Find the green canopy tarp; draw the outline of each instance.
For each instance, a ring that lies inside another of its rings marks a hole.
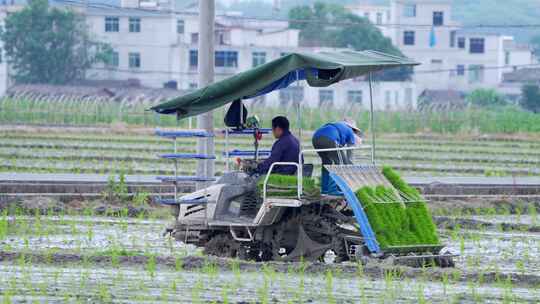
[[[244,99],[266,94],[274,90],[285,88],[296,80],[306,80],[308,85],[316,87],[325,87],[342,80],[354,78],[371,72],[393,67],[418,65],[419,64],[407,58],[399,57],[373,51],[345,51],[341,52],[323,52],[314,54],[294,53],[289,54],[259,66],[217,82],[188,94],[163,103],[153,107],[150,109],[162,114],[177,114],[180,119],[200,114],[222,106],[238,99]]]

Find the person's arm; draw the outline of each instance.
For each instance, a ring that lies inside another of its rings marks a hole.
[[[272,163],[277,162],[279,162],[282,156],[283,152],[283,148],[279,141],[272,146],[272,147],[270,156],[264,161],[257,166],[256,172],[260,174],[262,174],[267,173]]]

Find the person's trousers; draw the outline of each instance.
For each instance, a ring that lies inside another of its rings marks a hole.
[[[341,194],[337,186],[333,180],[329,176],[329,172],[325,169],[324,165],[337,164],[352,164],[351,157],[352,159],[352,154],[349,149],[348,151],[331,151],[317,152],[320,157],[322,162],[321,177],[321,193],[326,194]],[[312,144],[315,149],[332,149],[340,147],[335,141],[325,136],[320,136],[312,139]]]

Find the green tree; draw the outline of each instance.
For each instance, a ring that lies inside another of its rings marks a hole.
[[[375,50],[398,56],[403,56],[400,50],[395,47],[389,38],[383,36],[379,29],[372,24],[368,19],[356,15],[346,9],[340,5],[317,2],[312,6],[299,6],[292,8],[289,12],[290,28],[300,29],[300,44],[304,46],[323,46],[341,48],[351,48],[355,50]],[[407,68],[398,68],[375,74],[375,80],[405,80],[409,79],[413,69]]]
[[[84,78],[86,70],[94,63],[107,60],[111,53],[109,45],[93,42],[89,38],[88,32],[83,17],[71,10],[48,7],[48,0],[30,0],[27,6],[20,11],[7,16],[4,27],[0,33],[7,59],[14,71],[14,80],[19,83],[44,83],[61,84],[78,79]]]
[[[496,91],[492,89],[476,89],[469,94],[466,99],[470,104],[475,106],[482,107],[491,107],[502,106],[507,105],[507,101],[505,97]]]
[[[540,87],[535,84],[525,84],[522,88],[522,97],[520,100],[520,106],[529,111],[536,113],[540,113]]]
[[[540,58],[540,35],[537,35],[533,37],[530,42],[531,45],[534,53],[537,57],[539,60]]]

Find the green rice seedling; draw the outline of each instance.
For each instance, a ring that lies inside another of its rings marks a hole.
[[[359,278],[363,278],[365,273],[364,272],[364,266],[361,261],[357,261],[356,264],[356,274]]]
[[[98,291],[97,296],[98,294],[98,299],[103,303],[111,303],[112,301],[112,295],[109,289],[105,283],[99,283],[98,286]]]
[[[519,258],[516,262],[516,268],[520,274],[521,273],[523,276],[525,273],[526,269],[524,260],[520,259]]]
[[[216,263],[214,262],[212,262],[207,259],[206,258],[203,267],[201,268],[201,272],[207,275],[212,278],[215,278],[218,274],[219,269]]]
[[[147,205],[149,201],[150,196],[148,192],[137,192],[133,199],[133,203],[135,206],[139,206],[139,207]]]
[[[283,175],[277,174],[270,174],[267,184],[267,196],[282,196],[293,197],[297,195],[297,185],[298,181],[296,176]],[[304,177],[302,178],[303,190],[303,194],[309,196],[316,196],[320,195],[320,191],[319,187],[315,184],[315,179],[311,178]],[[257,188],[260,194],[263,194],[264,178],[265,177],[261,177],[257,184]]]
[[[336,300],[334,296],[333,290],[334,286],[333,281],[333,275],[331,270],[327,270],[325,274],[326,288],[327,303],[336,303]]]
[[[174,279],[171,282],[171,287],[170,285],[171,292],[176,293],[178,289],[177,285],[177,281],[178,280]]]
[[[1,214],[0,219],[0,241],[5,239],[7,237],[8,233],[9,224],[8,219],[8,210],[6,209],[4,209]]]
[[[156,267],[156,256],[153,254],[147,254],[147,262],[145,268],[148,273],[152,279],[155,277]]]
[[[427,302],[425,296],[425,285],[421,283],[420,282],[417,286],[417,297],[416,299],[417,303],[422,304],[428,303]]]
[[[182,271],[184,266],[183,261],[183,260],[182,256],[178,255],[176,255],[175,258],[175,269],[177,272]]]
[[[196,282],[191,290],[191,297],[192,303],[203,303],[202,299],[201,298],[201,293],[203,289],[204,286],[202,280],[201,282],[200,280]]]
[[[3,304],[8,304],[15,303],[12,300],[12,295],[13,297],[14,293],[11,289],[6,289],[8,290],[3,290]]]
[[[383,249],[395,246],[406,245],[417,245],[439,244],[437,233],[424,201],[412,202],[403,205],[395,195],[393,190],[382,186],[379,186],[374,189],[369,187],[363,187],[356,192],[356,194],[363,206],[372,227],[377,237],[379,244]]]
[[[447,296],[447,291],[449,283],[449,274],[447,272],[443,272],[442,276],[441,277],[441,282],[443,286],[443,295]]]
[[[258,303],[268,304],[269,302],[270,294],[269,296],[270,285],[269,278],[265,276],[263,276],[263,280],[262,284],[257,287]]]
[[[225,304],[229,304],[229,297],[230,287],[227,283],[221,290],[221,294],[222,300],[221,298],[221,303]]]
[[[532,225],[537,225],[538,223],[538,215],[537,210],[534,204],[529,204],[527,209],[528,211],[529,216],[531,217],[531,221]]]

